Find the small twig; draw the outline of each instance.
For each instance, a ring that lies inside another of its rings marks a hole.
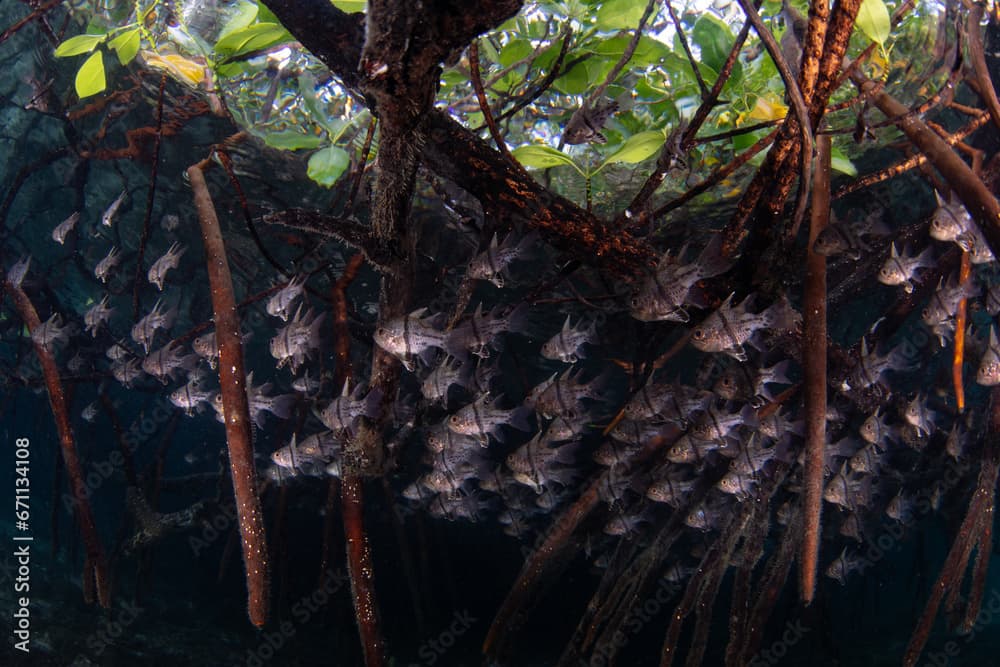
[[[470,73],[472,82],[484,120],[499,151],[507,158],[511,158],[509,150],[501,134],[494,118],[483,88],[480,71],[478,40],[473,40],[469,47],[469,55]]]
[[[883,91],[872,96],[872,101],[886,116],[903,118],[896,125],[925,156],[942,175],[965,206],[983,233],[993,253],[1000,253],[1000,204],[982,181],[958,155],[928,125],[918,118],[906,116],[906,107]],[[855,67],[850,67],[851,79],[864,95],[868,95],[876,85]]]
[[[66,1],[64,0],[47,0],[49,1],[37,8],[28,15],[15,23],[1,33],[0,34],[0,45],[27,24],[44,16],[48,11]]]
[[[795,116],[799,124],[802,137],[802,144],[800,148],[801,185],[799,202],[793,219],[792,236],[797,232],[805,213],[808,202],[808,193],[811,182],[812,155],[814,150],[811,124],[807,106],[795,76],[785,60],[780,47],[772,34],[765,25],[750,0],[739,0],[741,7],[777,66],[795,110]],[[790,118],[787,122],[792,122]]]
[[[220,148],[216,148],[215,154],[227,175],[240,203],[246,226],[251,237],[258,250],[269,264],[284,277],[291,276],[288,271],[268,250],[260,237],[254,224],[249,204],[234,170],[232,161],[227,152]]]
[[[698,83],[703,100],[709,99],[710,95],[709,89],[701,74],[698,61],[694,56],[688,43],[683,26],[675,10],[672,5],[672,2],[668,0],[666,4],[669,14],[676,30],[677,35]]]
[[[968,38],[969,52],[978,86],[978,92],[984,101],[995,126],[1000,130],[1000,102],[993,84],[985,58],[982,34],[980,25],[983,15],[983,4],[974,1],[969,9],[966,27],[966,31]]]
[[[563,37],[560,51],[550,70],[542,80],[529,91],[518,97],[516,102],[508,109],[497,115],[497,121],[502,121],[512,116],[531,103],[545,92],[552,84],[562,71],[563,64],[572,38],[572,29],[567,22],[563,30]],[[577,61],[570,64],[571,68]],[[581,60],[587,57],[583,56]]]
[[[716,185],[749,161],[758,153],[763,150],[773,142],[780,131],[776,129],[758,141],[749,148],[727,164],[713,171],[707,178],[676,198],[664,204],[654,211],[651,217],[655,219],[683,205],[698,195]]]
[[[967,307],[967,299],[964,297],[959,300],[955,317],[955,324],[954,347],[952,365],[952,376],[956,401],[956,406],[959,413],[964,412],[965,402],[963,372]],[[960,288],[967,284],[971,275],[971,258],[969,252],[963,252],[960,265],[959,284]]]
[[[132,306],[132,320],[137,320],[139,316],[139,297],[143,268],[143,261],[147,243],[151,234],[151,221],[157,183],[157,178],[160,148],[162,136],[163,112],[163,99],[167,76],[165,71],[161,76],[157,98],[156,131],[154,136],[152,164],[142,231],[140,239],[135,273],[133,281]]]
[[[349,213],[353,211],[363,176],[370,152],[374,137],[377,123],[377,119],[372,116],[367,132],[361,155],[360,161],[357,172],[354,177],[346,206],[344,210]]]
[[[837,200],[851,193],[891,179],[928,162],[928,157],[921,152],[911,157],[877,172],[863,176],[843,186],[833,194],[832,199]],[[953,145],[964,139],[989,122],[990,118],[986,112],[980,110],[979,116],[968,124],[951,135],[945,140],[949,145]]]

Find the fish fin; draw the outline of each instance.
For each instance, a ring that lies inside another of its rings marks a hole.
[[[382,400],[383,393],[381,389],[377,387],[370,390],[365,398],[365,403],[362,414],[371,419],[378,417]]]
[[[527,432],[533,430],[528,421],[528,417],[532,411],[523,405],[511,410],[507,424],[518,431]]]
[[[719,233],[714,235],[699,255],[698,259],[699,273],[702,278],[711,278],[722,274],[729,270],[733,264],[732,260],[726,257],[723,252],[723,235]]]
[[[506,317],[507,331],[514,333],[527,334],[530,329],[529,314],[530,310],[527,303],[522,302],[509,313]]]
[[[276,396],[272,399],[271,410],[272,414],[281,419],[285,420],[289,419],[298,397],[294,394],[284,394]]]

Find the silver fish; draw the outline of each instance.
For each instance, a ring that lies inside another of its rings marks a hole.
[[[214,371],[215,367],[216,369],[219,356],[219,350],[216,339],[216,333],[213,331],[196,338],[192,343],[192,349],[198,356],[206,360]]]
[[[871,251],[871,247],[863,240],[864,236],[874,235],[883,236],[889,234],[889,229],[878,218],[883,212],[878,210],[874,215],[870,215],[859,221],[840,221],[832,222],[817,235],[813,245],[813,251],[820,255],[830,257],[842,254],[854,260],[860,259],[863,253]]]
[[[732,413],[721,411],[710,404],[707,411],[703,412],[701,418],[695,421],[689,431],[691,437],[703,441],[723,442],[732,431],[742,425],[746,425],[752,428],[757,424],[756,412],[752,406],[746,404],[740,411]]]
[[[71,359],[66,363],[68,371],[75,373],[81,373],[88,365],[87,359],[82,355],[80,351],[77,351]]]
[[[887,439],[891,432],[884,419],[879,409],[865,420],[859,429],[859,433],[864,441],[871,444],[877,445],[880,449],[884,448],[883,442]]]
[[[114,200],[104,212],[101,217],[101,224],[108,227],[111,227],[117,214],[127,195],[127,190],[123,190],[119,196]]]
[[[970,280],[964,284],[956,284],[944,285],[942,277],[934,294],[921,314],[922,321],[929,326],[941,324],[954,316],[957,310],[959,302],[964,298],[973,298],[979,296],[981,291],[974,281]]]
[[[731,306],[732,293],[718,309],[710,315],[691,332],[691,345],[704,352],[723,352],[740,361],[746,361],[747,357],[743,345],[758,331],[763,329],[782,330],[793,330],[801,320],[801,316],[793,309],[787,298],[783,297],[760,313],[754,315],[746,310],[750,296],[737,306]]]
[[[848,462],[848,466],[852,472],[862,474],[878,474],[881,463],[879,448],[873,443],[863,447],[851,457]]]
[[[83,408],[81,412],[81,418],[90,423],[92,423],[96,420],[98,408],[97,401],[93,401]]]
[[[735,400],[752,402],[755,406],[764,404],[759,399],[771,400],[773,397],[765,385],[770,384],[792,384],[787,374],[791,364],[787,359],[769,367],[756,369],[744,364],[733,364],[726,368],[713,386],[713,392],[725,400]]]
[[[678,479],[671,474],[664,478],[656,481],[648,487],[645,493],[646,497],[655,502],[665,503],[677,508],[694,489],[698,485],[700,480],[696,478],[686,480]]]
[[[180,218],[175,214],[164,214],[160,221],[160,225],[163,230],[169,232],[176,231],[180,226]]]
[[[906,406],[903,416],[906,422],[916,428],[918,435],[930,435],[935,429],[933,412],[926,407],[926,396],[919,394]]]
[[[109,297],[106,293],[100,302],[91,306],[84,315],[84,319],[86,331],[93,337],[96,337],[98,330],[103,323],[107,322],[115,308],[109,307]]]
[[[303,317],[302,310],[302,304],[300,304],[293,319],[271,339],[269,346],[271,354],[277,361],[278,368],[289,365],[293,373],[297,373],[298,369],[314,351],[318,350],[320,342],[320,328],[325,318],[325,313],[315,315],[311,307]]]
[[[62,245],[70,231],[74,228],[80,217],[80,212],[74,212],[56,227],[53,231],[51,236],[53,240]]]
[[[201,378],[194,378],[171,393],[170,398],[171,403],[177,407],[183,409],[188,416],[201,411],[203,404],[207,404],[211,401],[214,391],[203,389],[203,384]]]
[[[136,343],[142,345],[147,354],[148,354],[154,340],[156,331],[161,329],[168,331],[172,327],[177,315],[177,308],[173,307],[165,312],[162,309],[162,300],[158,299],[151,312],[142,318],[132,327],[131,336]]]
[[[863,571],[867,563],[863,558],[855,558],[849,555],[845,546],[839,557],[830,564],[825,571],[825,576],[836,580],[842,585],[846,585],[847,578],[853,571]]]
[[[871,491],[872,478],[866,475],[859,478],[848,475],[847,470],[843,468],[827,483],[822,496],[826,501],[851,510],[856,510],[861,507],[866,507],[871,504],[872,489]]]
[[[253,371],[247,375],[246,383],[251,419],[258,428],[264,428],[264,412],[268,412],[280,419],[286,420],[290,418],[294,407],[298,400],[297,394],[285,394],[273,396],[269,394],[273,387],[273,383],[267,382],[258,386],[253,385]]]
[[[687,322],[691,318],[683,306],[694,301],[693,305],[703,305],[700,298],[693,300],[692,290],[698,281],[717,276],[728,271],[732,263],[721,253],[722,243],[722,235],[716,235],[703,250],[695,261],[687,264],[681,262],[680,258],[684,253],[683,248],[676,258],[668,253],[662,257],[656,269],[644,282],[629,303],[632,317],[641,321],[668,321]]]
[[[988,314],[995,317],[998,314],[1000,314],[1000,283],[997,283],[989,288],[987,293],[985,306]]]
[[[123,358],[112,364],[111,371],[114,377],[122,384],[126,387],[131,387],[132,383],[144,374],[140,368],[138,360],[134,359],[125,359]]]
[[[349,392],[348,385],[345,381],[341,396],[332,401],[322,412],[317,413],[317,417],[331,431],[352,430],[358,419],[363,416],[374,419],[379,414],[382,395],[380,389],[374,389],[362,397],[360,391]]]
[[[158,290],[162,291],[167,272],[171,269],[178,267],[180,259],[186,251],[186,246],[174,242],[163,256],[156,260],[150,268],[147,275],[149,282],[157,286]]]
[[[483,314],[481,302],[471,317],[454,328],[448,336],[446,347],[451,350],[467,350],[473,354],[482,358],[490,357],[490,348],[496,348],[495,340],[499,334],[506,332],[521,333],[526,332],[528,307],[524,302],[505,315],[498,315],[493,311]]]
[[[426,317],[427,309],[421,308],[407,315],[384,321],[375,331],[374,340],[377,345],[399,359],[409,371],[416,369],[413,360],[415,355],[427,356],[428,351],[432,348],[443,349],[449,334],[437,328],[438,315]]]
[[[596,343],[596,322],[584,327],[583,319],[575,326],[571,326],[571,320],[568,314],[561,330],[542,345],[541,352],[542,356],[548,359],[560,361],[566,363],[574,363],[585,356],[581,351],[583,345]]]
[[[956,421],[953,426],[946,439],[945,448],[946,453],[956,461],[963,460],[969,437],[969,433]]]
[[[447,406],[448,392],[452,386],[468,387],[471,382],[472,367],[468,362],[462,363],[452,356],[448,356],[430,372],[421,384],[421,393],[428,401],[442,402]]]
[[[489,281],[499,288],[504,288],[508,266],[523,255],[537,240],[537,234],[532,233],[526,235],[517,243],[512,242],[514,234],[512,231],[504,240],[502,244],[498,244],[498,239],[495,232],[488,247],[470,261],[467,271],[467,278]]]
[[[599,103],[592,108],[587,101],[574,112],[567,123],[563,136],[564,143],[571,145],[586,143],[595,143],[604,144],[607,140],[601,132],[607,120],[619,110],[619,103],[615,100],[603,104]]]
[[[879,382],[883,373],[889,370],[906,370],[911,366],[898,350],[894,349],[884,356],[877,356],[874,351],[868,351],[866,340],[862,338],[860,356],[859,360],[841,386],[843,392],[867,388]]]
[[[56,344],[60,345],[66,343],[76,327],[73,323],[64,324],[62,317],[58,312],[54,312],[46,321],[39,324],[31,333],[31,339],[35,344],[51,350]]]
[[[1000,385],[1000,342],[998,340],[995,328],[991,323],[988,347],[982,357],[977,371],[976,382],[983,386],[993,386]]]
[[[106,351],[107,358],[113,361],[119,361],[131,355],[131,352],[119,342],[111,345]]]
[[[327,431],[308,436],[299,444],[294,434],[289,444],[277,450],[271,454],[271,460],[274,464],[293,471],[305,472],[315,468],[318,463],[324,465],[339,455],[342,449],[342,443],[333,432]]]
[[[891,246],[890,256],[879,270],[878,277],[879,282],[892,286],[903,285],[905,293],[911,293],[914,288],[913,283],[917,270],[935,265],[932,248],[928,248],[918,255],[912,256],[901,256],[897,250],[895,242]]]
[[[936,190],[935,195],[938,205],[932,217],[929,234],[933,238],[940,241],[955,241],[958,236],[972,228],[974,223],[965,206],[952,194],[946,202]]]
[[[569,368],[561,374],[555,374],[550,380],[545,382],[546,387],[537,393],[533,390],[530,400],[526,400],[526,405],[532,408],[540,415],[547,418],[562,417],[570,421],[577,421],[584,412],[580,404],[583,399],[596,399],[603,395],[604,378],[600,376],[586,383],[580,381],[583,372],[582,368]]]
[[[31,260],[31,255],[25,255],[8,270],[6,279],[15,289],[20,287],[27,273]]]
[[[301,275],[292,278],[287,285],[274,294],[268,301],[266,305],[266,310],[269,315],[280,317],[282,321],[286,321],[291,312],[291,308],[295,301],[302,295],[307,276]]]
[[[737,470],[730,469],[716,484],[716,488],[720,491],[728,495],[733,496],[739,499],[743,499],[751,497],[756,489],[756,483],[752,473],[748,473]]]
[[[977,225],[973,225],[970,229],[957,236],[955,241],[965,252],[969,253],[971,264],[976,265],[986,264],[996,261],[988,242],[982,232]]]
[[[292,381],[291,385],[293,389],[310,397],[320,390],[323,383],[322,378],[311,378],[307,372],[302,377],[297,377]]]
[[[150,354],[142,361],[142,369],[148,374],[157,378],[164,384],[168,384],[179,370],[193,371],[197,366],[197,355],[181,355],[179,349],[172,342]]]
[[[898,522],[903,523],[909,523],[912,518],[916,503],[914,497],[906,494],[901,489],[889,502],[886,507],[886,515]]]
[[[112,270],[118,265],[121,260],[118,248],[114,245],[108,253],[95,267],[94,274],[102,283],[106,283]]]
[[[521,431],[529,431],[531,428],[527,420],[528,409],[522,406],[507,410],[496,407],[501,397],[491,398],[490,394],[484,394],[472,403],[460,409],[449,417],[447,421],[448,428],[455,433],[476,437],[485,447],[489,434],[500,440],[500,427],[506,425]]]

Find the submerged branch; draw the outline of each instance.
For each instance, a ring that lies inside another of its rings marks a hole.
[[[812,602],[815,592],[820,537],[826,433],[827,395],[827,313],[826,258],[812,250],[816,239],[829,222],[830,206],[831,136],[821,135],[818,142],[818,166],[813,185],[812,215],[806,259],[803,306],[804,336],[802,358],[804,366],[805,441],[805,461],[803,474],[805,527],[800,562],[800,597],[807,606]]]
[[[34,342],[34,348],[40,364],[59,436],[62,458],[69,480],[74,510],[86,552],[86,556],[82,580],[84,584],[85,598],[89,603],[94,597],[94,592],[101,607],[110,608],[110,583],[108,576],[106,559],[88,498],[90,493],[79,458],[70,420],[67,403],[55,358],[45,345]],[[30,334],[42,325],[33,305],[24,290],[3,278],[3,287]]]
[[[261,627],[267,622],[269,602],[269,567],[266,540],[255,469],[248,399],[239,319],[227,257],[219,223],[201,166],[195,164],[186,171],[192,187],[205,250],[219,354],[219,379],[230,465],[247,577],[249,619],[254,625]]]

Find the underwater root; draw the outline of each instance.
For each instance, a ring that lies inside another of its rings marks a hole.
[[[88,493],[67,409],[67,403],[56,362],[50,351],[42,344],[35,342],[34,347],[40,364],[59,435],[62,456],[73,497],[74,508],[86,551],[86,555],[82,579],[86,601],[90,603],[96,600],[103,608],[110,608],[110,581],[108,577],[107,564],[88,497]],[[27,294],[4,278],[3,285],[30,334],[42,323]]]
[[[204,244],[219,352],[219,379],[230,464],[247,578],[249,619],[260,628],[267,622],[269,602],[269,563],[252,444],[249,410],[239,317],[225,248],[218,219],[201,166],[196,164],[187,170],[192,189]]]

